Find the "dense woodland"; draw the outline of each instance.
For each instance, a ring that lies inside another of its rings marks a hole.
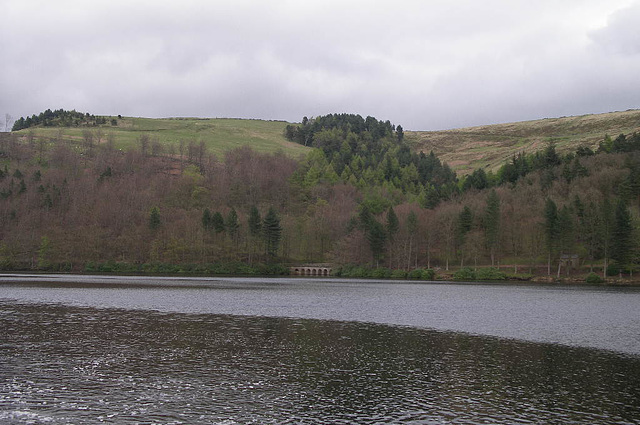
[[[42,140],[10,134],[0,138],[0,266],[5,269],[238,273],[279,273],[285,264],[329,262],[342,267],[343,274],[355,273],[358,266],[374,267],[378,276],[404,276],[411,270],[426,268],[445,270],[455,267],[471,274],[477,266],[508,266],[518,273],[566,274],[570,268],[560,266],[562,257],[577,255],[584,268],[593,267],[598,273],[630,273],[638,262],[638,213],[640,205],[640,138],[637,134],[604,139],[595,151],[585,146],[568,155],[559,155],[551,143],[544,151],[518,155],[494,174],[479,170],[461,179],[433,154],[414,153],[405,142],[401,127],[369,117],[343,114],[303,120],[301,125],[287,127],[286,138],[317,148],[305,158],[291,158],[281,153],[261,155],[244,146],[217,158],[200,146],[197,154],[165,154],[148,148],[148,136],[141,135],[139,149],[122,152],[103,139],[105,131],[97,132],[90,144]]]
[[[62,127],[95,126],[107,124],[107,118],[87,113],[76,112],[75,110],[67,111],[63,109],[54,110],[48,109],[37,115],[22,117],[15,121],[12,127],[12,131],[17,131],[37,126],[50,127]],[[117,120],[114,118],[110,120],[110,125],[117,125]]]

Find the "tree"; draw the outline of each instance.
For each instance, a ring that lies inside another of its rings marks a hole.
[[[379,267],[379,262],[383,254],[387,235],[382,225],[374,218],[372,218],[367,227],[366,234],[366,238],[369,243],[373,258],[376,263],[376,267]]]
[[[602,203],[600,209],[601,225],[599,231],[602,242],[604,261],[604,268],[603,275],[606,279],[609,259],[611,255],[611,249],[613,236],[614,220],[614,211],[609,199],[605,198]]]
[[[213,214],[212,219],[212,226],[216,233],[221,233],[225,231],[225,227],[224,220],[220,212],[217,211]]]
[[[407,260],[407,270],[409,270],[411,266],[412,253],[413,245],[413,239],[418,229],[418,219],[416,213],[412,210],[407,217],[407,229],[409,237],[409,242]]]
[[[551,258],[556,246],[556,241],[558,233],[558,212],[556,204],[551,199],[547,199],[544,211],[544,230],[546,245],[548,256],[548,275],[551,276]]]
[[[282,229],[280,225],[280,219],[274,209],[271,207],[264,219],[262,225],[263,234],[265,245],[267,255],[274,256],[276,255],[278,250],[281,239]]]
[[[399,229],[399,221],[397,216],[393,208],[394,207],[389,207],[387,214],[387,218],[386,229],[390,240],[392,240]]]
[[[394,238],[400,227],[398,218],[392,206],[390,206],[387,212],[386,223],[386,232],[390,243],[393,244]],[[394,247],[390,247],[389,266],[392,267],[392,262],[391,253]]]
[[[398,125],[396,128],[396,135],[399,142],[402,142],[404,138],[404,133],[403,129],[401,125]]]
[[[260,235],[262,224],[262,220],[259,211],[255,205],[251,207],[248,218],[248,224],[249,232],[252,237],[256,237]]]
[[[249,265],[252,261],[252,255],[255,249],[255,246],[261,234],[262,224],[262,220],[259,211],[255,205],[250,208],[249,215],[247,221],[249,234],[249,238],[251,242],[251,246],[249,258]]]
[[[490,252],[492,267],[495,263],[495,252],[499,241],[500,219],[500,200],[495,190],[491,190],[488,196],[486,203],[484,222],[485,234],[485,240]]]
[[[42,236],[40,246],[38,250],[38,268],[42,270],[46,270],[50,264],[49,258],[51,250],[51,243],[50,239],[46,236]]]
[[[202,225],[205,230],[212,230],[213,226],[212,214],[208,208],[206,208],[203,212],[201,221]]]
[[[573,219],[572,219],[570,210],[565,204],[558,214],[557,222],[557,243],[558,249],[561,254],[570,254],[572,250],[574,242],[574,232]],[[560,264],[559,262],[558,271],[558,278],[560,275]]]
[[[151,208],[149,216],[149,228],[152,230],[156,230],[161,224],[160,212],[159,207],[155,206]]]
[[[630,267],[634,257],[634,245],[633,226],[629,209],[624,201],[621,198],[616,205],[615,213],[611,251],[611,257],[619,267],[621,271],[624,268]]]
[[[233,208],[229,212],[226,221],[225,225],[229,235],[234,242],[237,238],[239,226],[237,211]]]
[[[464,248],[467,233],[472,230],[473,218],[473,214],[468,206],[464,206],[463,210],[459,214],[457,223],[456,242],[461,252],[461,268],[464,264]]]

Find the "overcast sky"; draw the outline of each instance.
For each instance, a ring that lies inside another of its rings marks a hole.
[[[172,2],[123,0],[64,1],[0,0],[0,114],[20,117],[59,107],[97,114],[154,117],[194,116],[201,117],[235,117],[300,121],[302,117],[345,112],[389,120],[410,130],[433,130],[476,125],[640,108],[640,0],[534,0],[350,1],[346,0],[238,1],[181,0]]]

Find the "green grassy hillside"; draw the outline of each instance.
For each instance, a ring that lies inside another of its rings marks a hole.
[[[148,135],[151,141],[156,141],[165,146],[173,146],[177,151],[180,140],[187,144],[204,142],[209,152],[219,155],[234,148],[249,145],[256,151],[266,153],[281,150],[293,156],[305,153],[309,149],[289,141],[283,136],[284,128],[288,123],[281,121],[271,121],[236,119],[214,119],[180,118],[157,119],[125,117],[117,120],[118,126],[108,124],[96,127],[37,127],[19,131],[18,134],[27,135],[31,130],[36,139],[83,141],[85,132],[89,130],[103,143],[112,138],[116,148],[127,149],[139,146],[139,137],[144,134]],[[111,121],[112,117],[108,117],[107,122]]]
[[[481,126],[441,131],[405,131],[405,138],[414,151],[434,152],[440,159],[446,162],[460,175],[468,174],[479,167],[495,171],[515,154],[522,152],[530,153],[543,149],[548,142],[554,141],[559,152],[574,151],[578,146],[585,145],[594,149],[607,133],[613,137],[621,133],[630,134],[640,130],[640,110],[631,110],[622,112],[544,119],[539,120]],[[204,142],[209,152],[219,155],[236,147],[247,145],[259,152],[268,153],[280,150],[294,157],[309,151],[307,147],[288,141],[283,135],[287,122],[238,119],[221,119],[175,118],[158,119],[125,117],[117,120],[117,126],[107,124],[97,127],[36,127],[16,132],[22,135],[33,134],[36,139],[83,141],[87,129],[100,138],[100,143],[105,143],[111,138],[116,148],[127,149],[139,146],[139,137],[145,133],[152,142],[156,141],[177,152],[180,140],[187,144]]]
[[[405,131],[405,137],[415,151],[432,151],[442,160],[446,162],[459,174],[467,174],[479,168],[495,171],[506,161],[519,152],[531,153],[543,149],[546,144],[551,141],[556,143],[556,147],[559,152],[572,151],[583,144],[594,149],[607,133],[614,138],[621,133],[630,134],[640,130],[640,110],[628,110],[630,111],[547,119],[473,127],[441,131]]]

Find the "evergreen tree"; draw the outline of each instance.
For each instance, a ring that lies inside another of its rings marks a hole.
[[[280,219],[273,208],[270,208],[262,223],[263,234],[265,242],[266,251],[267,255],[276,256],[281,238],[282,229],[280,225]]]
[[[595,203],[592,201],[582,210],[584,211],[580,219],[580,236],[587,249],[589,257],[591,261],[591,271],[593,271],[593,260],[600,257],[603,246],[602,236],[600,231],[601,227],[601,217],[600,212]]]
[[[236,240],[238,232],[239,227],[238,216],[236,211],[233,207],[229,213],[227,217],[225,225],[229,235],[232,240]]]
[[[394,209],[390,206],[387,213],[387,217],[386,230],[390,241],[393,241],[395,235],[399,229],[399,221]]]
[[[574,232],[574,228],[570,210],[567,206],[563,206],[558,215],[557,223],[558,245],[559,251],[562,253],[569,253],[573,247],[574,237],[573,239]]]
[[[252,237],[256,237],[260,235],[262,224],[262,220],[259,211],[255,205],[251,207],[249,212],[248,223],[249,232]]]
[[[371,224],[374,219],[370,210],[368,206],[364,204],[362,204],[360,209],[359,216],[359,220],[361,228],[366,232],[369,228]]]
[[[205,230],[210,230],[213,228],[213,224],[212,215],[209,209],[207,207],[203,212],[201,221],[202,225]]]
[[[574,228],[570,210],[566,205],[558,212],[557,225],[557,244],[560,254],[571,254],[574,243]],[[559,263],[558,272],[558,278],[560,275],[560,265]]]
[[[468,206],[464,206],[463,210],[460,213],[458,217],[458,227],[459,231],[463,236],[471,230],[473,222],[473,216],[472,212]]]
[[[625,203],[621,198],[616,205],[611,252],[611,257],[621,269],[630,267],[634,257],[634,250],[635,246],[633,234],[633,226],[629,209]]]
[[[149,228],[152,230],[156,230],[161,224],[160,212],[159,207],[155,206],[151,208],[149,216]]]
[[[382,225],[374,218],[372,218],[368,226],[366,233],[366,238],[369,243],[373,258],[376,263],[376,267],[380,266],[378,265],[383,253],[386,241],[386,233]]]
[[[409,241],[407,261],[408,261],[407,270],[409,270],[411,266],[412,253],[413,245],[413,239],[418,229],[418,220],[417,216],[414,211],[411,211],[407,218],[407,228],[409,235]],[[417,263],[417,256],[416,261]]]
[[[387,212],[386,223],[386,231],[388,239],[392,245],[393,244],[394,238],[400,227],[398,218],[392,206],[390,206]],[[393,259],[392,255],[394,247],[392,246],[389,251],[389,267],[393,267]]]
[[[491,190],[488,196],[486,204],[484,220],[485,236],[486,244],[490,252],[492,267],[495,263],[495,252],[499,241],[500,219],[500,200],[495,190]]]
[[[212,216],[212,226],[216,233],[219,233],[224,232],[225,229],[224,220],[220,212],[216,211]]]
[[[605,198],[602,203],[600,209],[601,225],[599,231],[602,242],[604,261],[604,276],[606,279],[609,259],[611,258],[611,249],[613,236],[614,222],[614,210],[608,198]]]
[[[249,258],[250,265],[252,261],[252,255],[256,249],[256,245],[258,242],[261,235],[262,224],[262,220],[259,211],[255,205],[250,208],[250,209],[247,221],[249,233],[249,238],[251,242],[251,246]]]
[[[459,213],[457,222],[456,237],[456,244],[460,250],[461,258],[461,268],[464,264],[464,256],[465,258],[463,247],[464,246],[467,233],[471,230],[473,222],[473,214],[468,206],[464,206],[463,210]]]
[[[551,258],[556,246],[558,231],[558,212],[556,204],[551,199],[547,199],[544,211],[544,225],[545,243],[548,255],[548,275],[551,275]]]

